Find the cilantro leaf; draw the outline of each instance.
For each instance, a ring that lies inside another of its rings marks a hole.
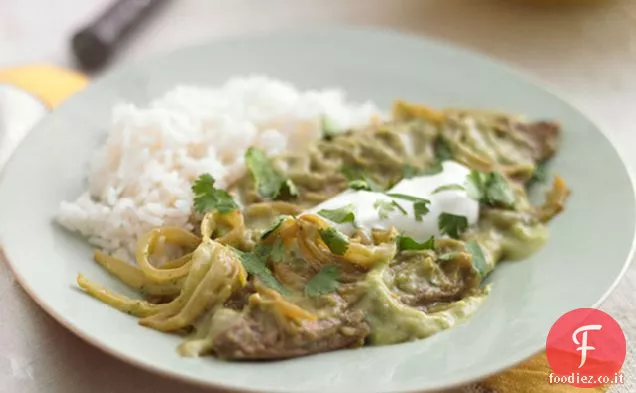
[[[373,206],[378,212],[380,219],[387,219],[390,212],[395,211],[396,209],[400,211],[404,216],[408,214],[405,209],[400,206],[395,200],[388,201],[383,199],[377,199],[373,204]]]
[[[326,139],[330,139],[335,136],[341,134],[348,132],[346,129],[339,127],[335,124],[333,120],[329,119],[327,116],[323,115],[320,121],[322,132],[323,137]]]
[[[384,191],[384,188],[372,179],[364,170],[348,165],[344,165],[339,169],[343,175],[349,182],[349,188],[356,190],[363,190],[367,191],[380,192]]]
[[[271,253],[272,249],[272,244],[260,243],[253,249],[252,253],[262,260],[266,263]]]
[[[234,251],[239,257],[246,271],[258,278],[266,285],[271,288],[286,296],[290,293],[276,278],[267,266],[267,260],[271,251],[271,246],[262,244],[259,244],[253,252],[244,252],[234,248]]]
[[[430,202],[430,200],[421,198],[423,199],[421,199],[417,201],[415,201],[413,205],[414,213],[416,221],[422,221],[423,219],[422,217],[428,213],[429,211],[428,205]]]
[[[480,274],[481,278],[485,276],[487,271],[487,263],[485,257],[481,248],[477,242],[473,240],[466,243],[465,247],[467,251],[471,254],[471,262],[476,271]]]
[[[285,195],[291,197],[296,197],[299,195],[299,191],[297,187],[294,182],[290,179],[286,179],[283,183],[281,187],[280,192],[281,195]]]
[[[475,199],[485,204],[492,205],[502,205],[510,207],[514,205],[515,199],[514,193],[505,177],[497,172],[483,173],[478,171],[472,170],[467,177],[465,187],[467,194],[470,198]]]
[[[333,292],[337,290],[340,284],[338,280],[339,280],[341,273],[340,266],[333,264],[324,265],[318,273],[307,282],[304,291],[306,296],[313,298],[321,296],[325,294]]]
[[[260,197],[270,199],[274,199],[285,193],[290,196],[298,196],[298,190],[292,180],[286,178],[276,170],[268,158],[264,151],[251,146],[245,153],[245,159],[246,165],[251,173],[256,184],[257,191]]]
[[[386,195],[393,198],[402,199],[413,202],[413,208],[414,214],[416,221],[422,221],[422,217],[428,213],[429,211],[428,205],[432,202],[428,199],[401,194],[393,193],[387,193]]]
[[[447,140],[442,137],[438,137],[435,143],[435,154],[438,162],[442,162],[448,160],[452,160],[454,155],[450,146]]]
[[[363,174],[363,178],[353,180],[349,182],[349,187],[356,191],[362,190],[367,191],[380,192],[384,191],[383,187],[381,186],[368,176],[364,175]]]
[[[340,167],[340,172],[348,181],[352,181],[360,178],[363,171],[360,169],[354,166],[345,164]]]
[[[527,185],[529,187],[537,183],[545,183],[548,177],[547,161],[542,161],[537,164],[533,173],[532,177],[528,180]]]
[[[413,250],[425,250],[429,249],[432,250],[436,250],[436,246],[434,236],[432,236],[426,241],[422,243],[417,242],[417,241],[410,237],[401,235],[397,237],[397,241],[398,251]]]
[[[333,253],[337,255],[344,255],[349,247],[349,242],[346,236],[336,229],[332,227],[327,227],[329,228],[320,229],[319,233],[322,240]]]
[[[425,169],[420,173],[423,175],[433,175],[441,173],[443,170],[443,168],[440,162],[436,162],[429,167]]]
[[[340,223],[340,224],[349,222],[353,223],[355,220],[354,205],[350,204],[337,209],[321,209],[317,214],[336,223]]]
[[[205,194],[210,190],[215,189],[214,185],[215,181],[214,177],[207,173],[201,175],[196,179],[191,188],[194,195],[198,195]]]
[[[384,199],[379,199],[375,201],[374,200],[373,206],[378,212],[379,217],[384,220],[388,218],[388,214],[395,209],[391,202],[383,200]]]
[[[392,200],[391,204],[404,215],[406,215],[408,214],[407,211],[394,200]]]
[[[276,231],[278,230],[282,223],[290,217],[289,215],[280,215],[273,221],[269,228],[268,228],[262,233],[261,238],[261,239],[265,239],[270,235]]]
[[[485,195],[485,191],[488,179],[488,176],[484,173],[478,171],[472,170],[467,176],[466,180],[465,189],[468,197],[477,200],[481,200]]]
[[[415,177],[424,175],[428,176],[437,174],[443,171],[443,167],[439,161],[434,163],[422,170],[408,164],[404,164],[402,167],[402,178],[407,179]]]
[[[458,190],[462,191],[465,190],[464,186],[457,184],[447,184],[449,185],[445,185],[438,187],[434,190],[433,190],[432,194],[435,194],[441,192],[453,190]]]
[[[402,173],[402,178],[405,179],[409,179],[417,176],[420,175],[420,171],[415,167],[409,164],[404,164],[401,169]]]
[[[385,189],[371,178],[367,175],[365,175],[367,174],[363,175],[363,179],[367,184],[372,192],[383,192]]]
[[[487,196],[490,204],[500,203],[506,206],[510,206],[514,205],[515,200],[515,196],[513,191],[510,187],[507,180],[504,176],[497,172],[492,172],[490,180],[488,186]]]
[[[439,229],[442,234],[447,234],[451,237],[456,239],[460,237],[463,232],[465,232],[468,227],[468,222],[467,217],[444,212],[439,215],[438,221],[438,225]]]
[[[238,206],[232,197],[225,190],[214,188],[215,179],[209,174],[202,174],[193,184],[191,188],[194,196],[193,203],[195,211],[200,214],[216,210],[223,214],[239,209]]]
[[[392,198],[401,199],[402,199],[413,202],[417,201],[424,198],[422,198],[416,197],[404,194],[394,193],[387,193],[386,195]]]
[[[365,181],[360,179],[356,179],[358,180],[353,180],[348,183],[349,188],[350,188],[357,191],[363,190],[364,191],[370,191],[371,189],[370,185]]]
[[[279,263],[283,261],[286,255],[286,251],[283,243],[281,239],[279,237],[274,243],[271,250],[270,257],[273,263]]]

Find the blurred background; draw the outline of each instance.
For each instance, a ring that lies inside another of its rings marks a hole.
[[[623,91],[636,91],[634,68],[636,61],[636,1],[628,0],[266,0],[165,0],[162,5],[133,32],[104,69],[142,57],[211,39],[303,27],[334,25],[368,25],[389,27],[448,41],[482,52],[516,66],[560,88],[579,104],[589,108],[593,117],[611,127],[618,127],[633,119],[616,105],[624,104]],[[74,62],[69,48],[72,35],[113,4],[114,0],[0,0],[0,67],[34,63],[50,63],[73,68]],[[124,0],[133,3],[145,3],[150,0]]]
[[[391,28],[444,41],[480,52],[507,63],[551,85],[607,130],[632,169],[636,169],[636,156],[630,153],[636,116],[633,106],[636,100],[636,0],[165,0],[114,52],[106,66],[90,74],[94,78],[110,69],[146,56],[214,39],[273,31],[322,26],[358,25]],[[48,392],[85,392],[104,393],[108,392],[185,391],[182,384],[153,377],[149,374],[110,357],[91,347],[53,321],[21,291],[4,264],[0,263],[0,290],[5,306],[0,321],[0,332],[13,332],[0,338],[0,391],[40,392],[38,386],[49,386]],[[115,2],[110,0],[0,0],[0,69],[33,64],[55,65],[80,70],[70,48],[73,35],[96,18]],[[636,289],[636,271],[632,268],[617,290],[632,294]],[[634,314],[627,304],[611,305],[611,315]],[[124,0],[133,8],[142,7],[155,0]],[[54,352],[39,351],[53,343],[58,350]],[[203,389],[188,387],[187,392],[202,393]]]

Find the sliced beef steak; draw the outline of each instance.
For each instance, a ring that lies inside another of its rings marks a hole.
[[[213,344],[213,350],[218,357],[234,360],[264,360],[288,358],[313,354],[344,348],[358,347],[363,345],[365,337],[370,333],[370,329],[365,321],[362,312],[352,312],[342,316],[305,322],[300,326],[288,324],[282,326],[275,315],[255,308],[230,328],[218,334],[215,338]]]

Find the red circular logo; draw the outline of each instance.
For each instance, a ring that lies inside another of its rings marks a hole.
[[[552,382],[569,384],[578,387],[592,387],[622,381],[622,377],[618,376],[626,356],[626,342],[624,334],[618,323],[608,314],[600,310],[589,308],[581,308],[570,311],[558,319],[552,327],[548,335],[546,345],[546,353],[549,364],[554,372],[550,377]]]

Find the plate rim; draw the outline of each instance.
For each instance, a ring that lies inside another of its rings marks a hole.
[[[324,33],[335,34],[378,34],[388,37],[424,42],[428,45],[448,50],[477,59],[481,62],[508,73],[533,85],[554,98],[566,104],[581,117],[587,120],[606,139],[621,163],[631,184],[632,196],[636,199],[636,177],[633,170],[627,163],[625,156],[612,134],[608,132],[605,126],[589,116],[560,89],[547,82],[516,68],[502,60],[494,58],[452,41],[392,28],[363,27],[330,27],[285,29],[267,32],[257,32],[206,40],[157,53],[137,59],[116,64],[107,72],[93,79],[86,89],[98,88],[113,75],[133,69],[138,65],[151,63],[155,60],[185,52],[201,50],[219,43],[272,38],[293,34],[301,36]],[[83,332],[40,298],[26,280],[18,271],[0,238],[0,259],[4,259],[15,279],[32,300],[58,323],[92,346],[119,360],[154,374],[199,387],[224,389],[229,392],[242,392],[257,393],[262,391],[255,388],[238,387],[227,383],[194,378],[176,371],[161,368],[129,356],[124,352],[111,348]],[[427,386],[423,390],[414,385],[400,388],[391,388],[390,393],[423,393],[456,388],[477,382],[515,367],[545,350],[545,343],[538,348],[519,354],[517,362],[491,362],[492,367],[485,367],[489,371],[468,373],[468,377],[451,383]],[[588,307],[597,308],[602,305],[616,288],[633,262],[636,251],[636,228],[629,252],[618,275],[597,301]],[[30,131],[10,155],[0,170],[0,185],[9,167],[26,140],[36,136]],[[48,113],[55,112],[58,108],[73,105],[73,101],[81,98],[82,90]],[[34,125],[32,129],[40,127],[46,120],[46,116]],[[268,389],[272,393],[296,392],[278,389]],[[636,222],[636,214],[632,219]]]

